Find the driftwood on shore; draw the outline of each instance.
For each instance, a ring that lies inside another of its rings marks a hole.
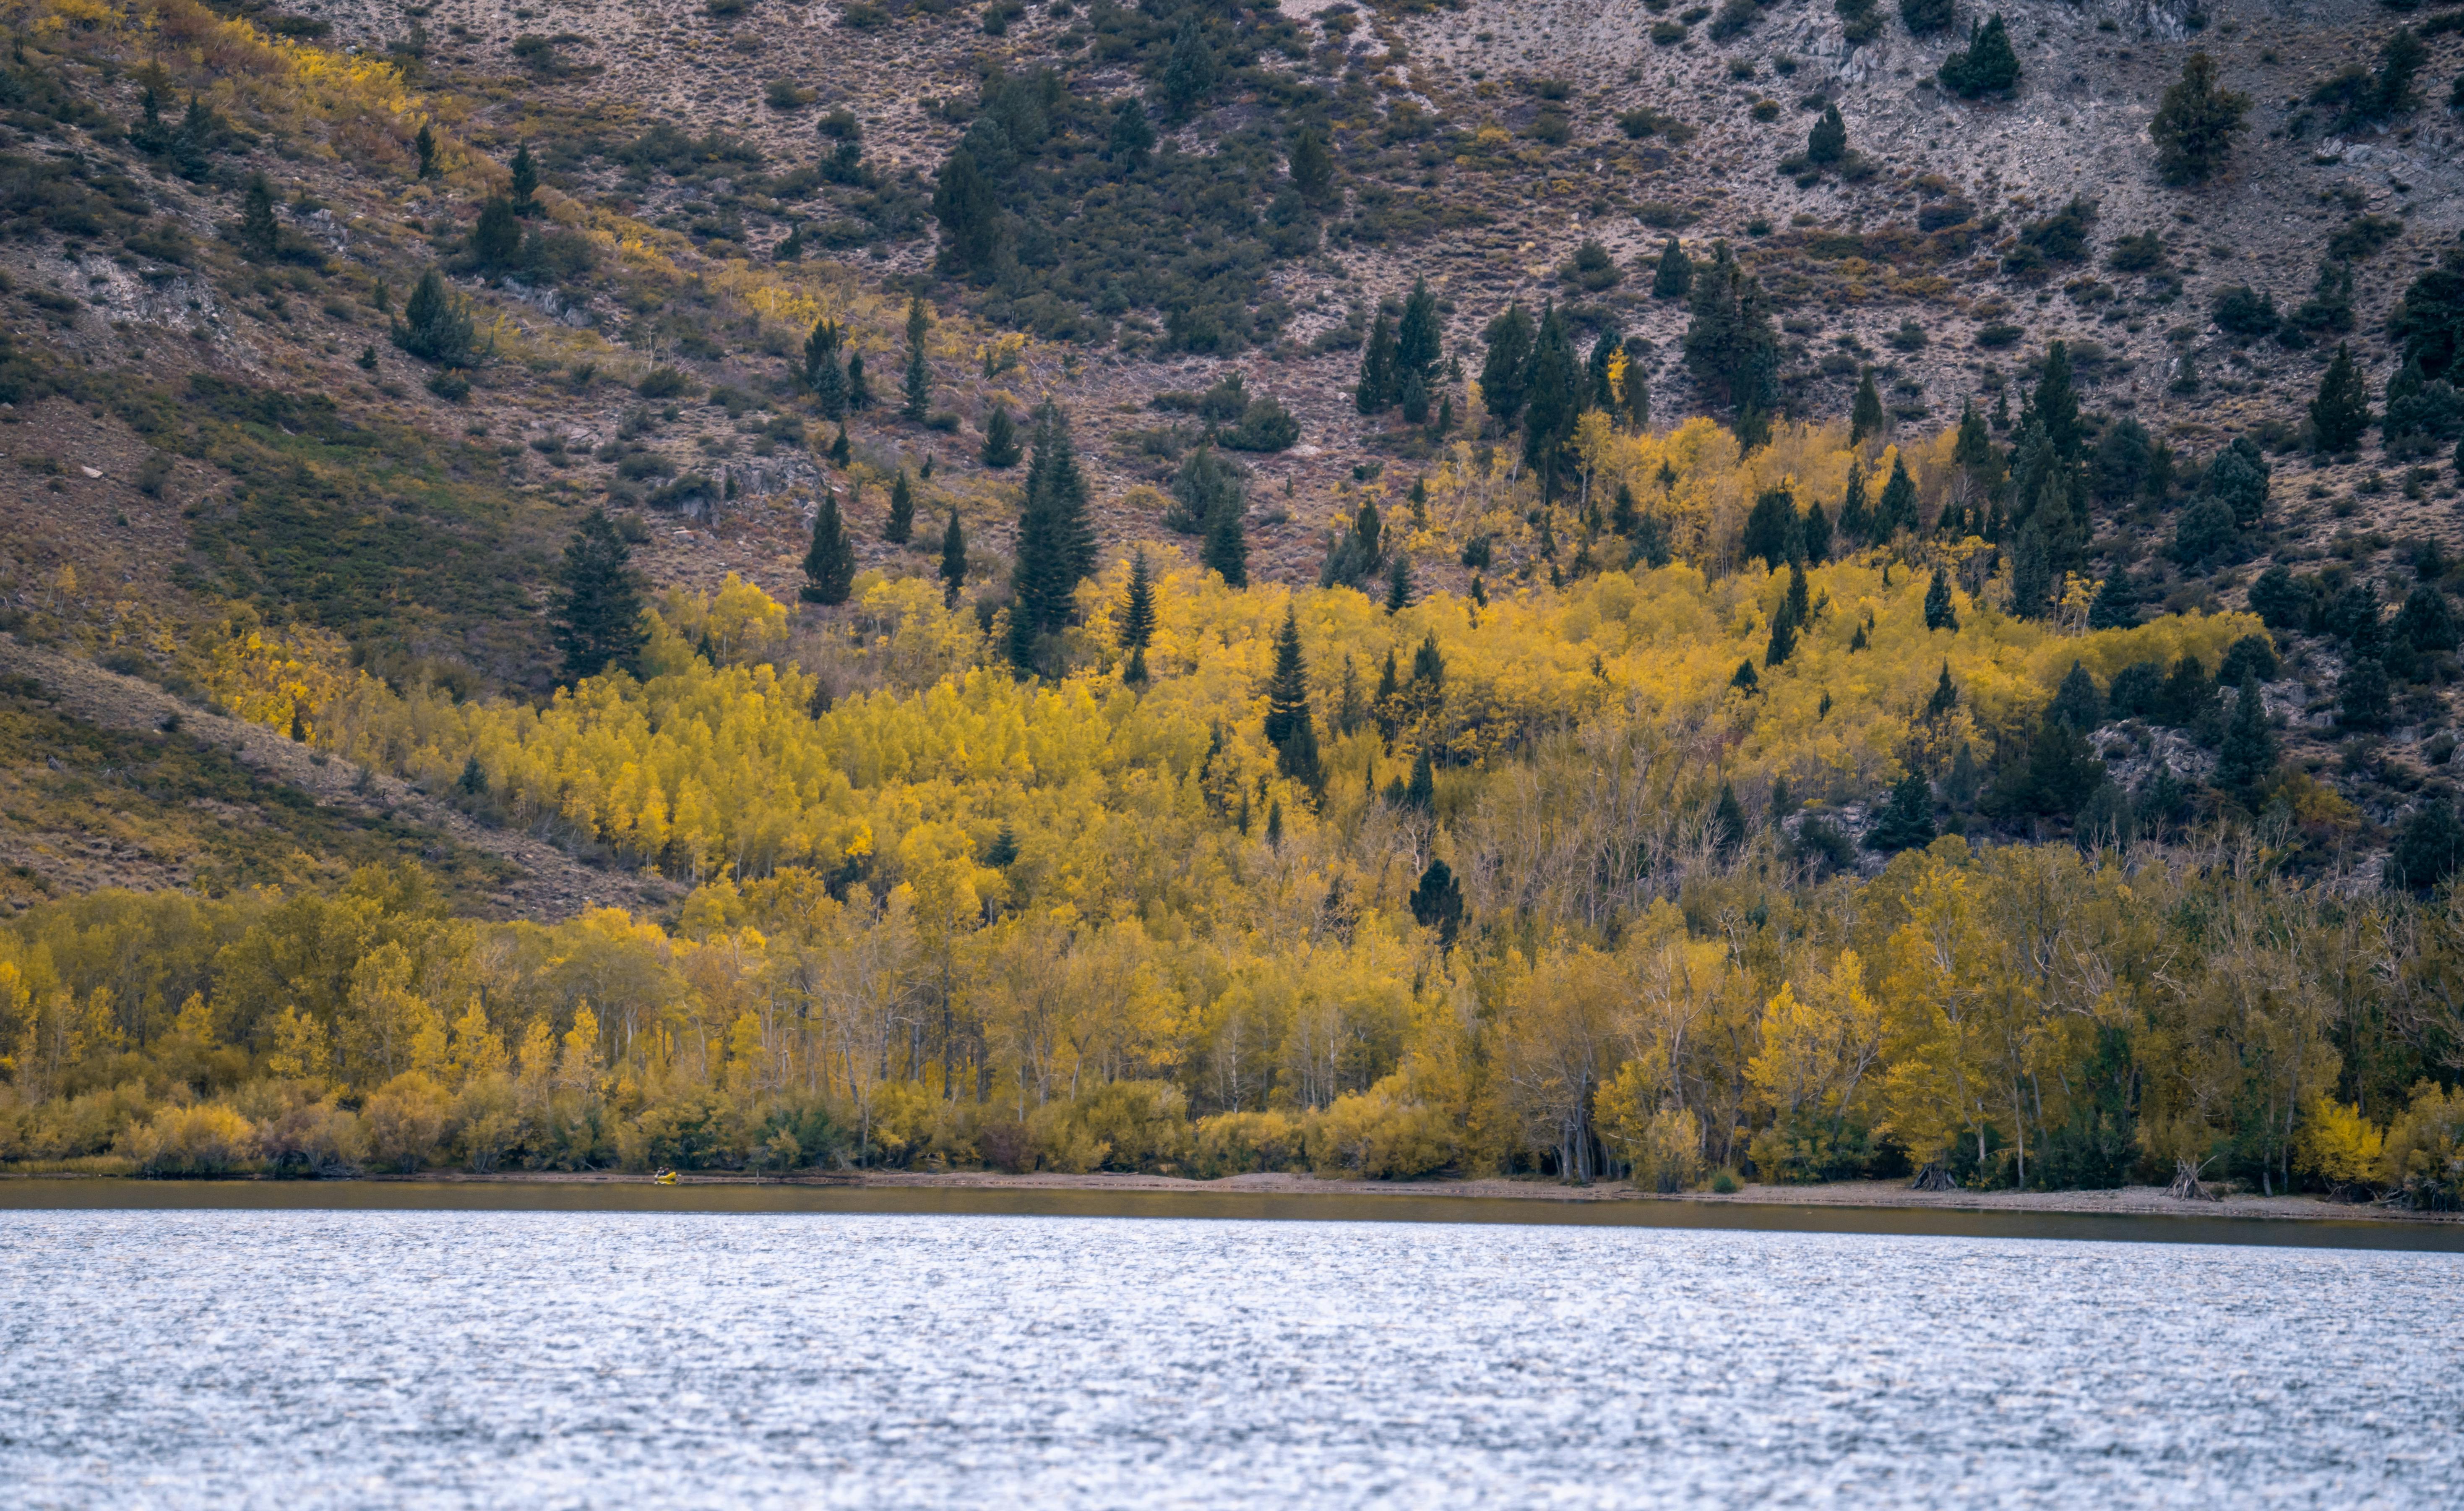
[[[1941,1162],[1927,1164],[1911,1183],[1910,1189],[1924,1191],[1947,1191],[1957,1189],[1957,1185]]]
[[[2178,1199],[2197,1201],[2217,1201],[2219,1197],[2206,1188],[2200,1178],[2203,1162],[2193,1162],[2186,1158],[2177,1158],[2174,1179],[2167,1189],[2166,1194]]]

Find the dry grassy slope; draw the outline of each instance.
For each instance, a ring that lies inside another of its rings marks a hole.
[[[2190,272],[2184,299],[2166,308],[2078,307],[2053,284],[2013,285],[1987,254],[1942,270],[1949,286],[1901,299],[1879,278],[1835,308],[1795,310],[1808,366],[1847,336],[1900,366],[1898,401],[1947,421],[1984,375],[2056,335],[2094,338],[2112,353],[2094,398],[2195,448],[2301,405],[2323,356],[2227,344],[2205,315],[2215,288],[2249,280],[2289,306],[2305,295],[2326,237],[2358,210],[2404,217],[2408,233],[2363,269],[2362,328],[2372,329],[2412,269],[2464,225],[2454,119],[2432,104],[2387,134],[2342,144],[2281,137],[2288,100],[2343,62],[2365,59],[2400,18],[2362,0],[2291,6],[2218,5],[2194,34],[2180,5],[2014,3],[2004,8],[2028,78],[2008,104],[1962,104],[1922,86],[1957,39],[1911,37],[1893,20],[1870,45],[1846,47],[1833,8],[1819,0],[1776,4],[1748,34],[1715,45],[1702,26],[1674,49],[1648,40],[1652,11],[1582,3],[1479,0],[1464,11],[1379,20],[1354,36],[1355,58],[1400,41],[1410,91],[1454,122],[1521,127],[1531,116],[1524,80],[1550,76],[1574,83],[1575,144],[1504,173],[1453,169],[1431,193],[1479,200],[1498,217],[1486,231],[1378,253],[1331,252],[1280,276],[1304,338],[1362,294],[1390,293],[1422,271],[1455,302],[1454,342],[1474,353],[1477,325],[1508,298],[1551,298],[1554,268],[1588,235],[1629,260],[1648,256],[1662,236],[1631,213],[1638,203],[1662,200],[1699,215],[1682,233],[1697,251],[1718,236],[1751,245],[1747,223],[1762,216],[1779,231],[1761,250],[1784,258],[1793,220],[1816,229],[1872,230],[1914,215],[1917,178],[1935,173],[2011,226],[2084,194],[2100,205],[2099,242],[2143,229],[2165,231]],[[1067,21],[1037,11],[998,41],[980,34],[971,11],[908,16],[874,33],[839,27],[835,7],[770,0],[726,21],[682,0],[608,7],[442,0],[426,14],[435,79],[506,74],[517,34],[568,31],[587,39],[566,51],[598,72],[511,91],[479,119],[508,132],[540,105],[590,99],[754,138],[781,164],[810,160],[813,111],[773,112],[759,98],[763,81],[784,76],[860,114],[875,160],[930,172],[957,135],[921,102],[970,89],[979,57],[1033,65]],[[1277,576],[1308,569],[1315,532],[1368,430],[1335,391],[1351,377],[1351,355],[1274,361],[1256,352],[1238,363],[1257,385],[1289,396],[1309,423],[1303,453],[1264,463],[1264,496],[1294,483],[1297,520],[1260,532],[1261,566]],[[2191,47],[2208,49],[2258,105],[2231,172],[2197,190],[2159,185],[2145,127]],[[1884,165],[1869,183],[1799,189],[1772,170],[1811,120],[1798,99],[1816,90],[1838,100],[1855,146]],[[1099,437],[1155,389],[1200,382],[1219,363],[1097,363],[1057,385]],[[1615,128],[1615,115],[1639,103],[1669,111],[1700,128],[1698,140],[1672,154],[1633,148]],[[404,11],[380,0],[348,0],[319,11],[347,37],[374,44],[403,33]],[[1682,329],[1682,311],[1639,300],[1628,322],[1669,348]],[[1925,351],[1892,358],[1881,338],[1913,314],[1936,338]],[[1973,333],[1991,318],[2022,325],[2023,344],[1999,355],[1974,349]],[[2172,361],[2186,348],[2211,381],[2195,396],[2167,392]],[[1851,378],[1834,374],[1804,390],[1809,408],[1844,409]],[[1663,415],[1687,408],[1687,384],[1672,367],[1655,376]],[[2443,83],[2464,44],[2438,38],[2425,80]],[[2443,509],[2384,520],[2396,532],[2446,527]],[[920,239],[871,266],[912,272],[930,252]],[[1786,107],[1768,124],[1748,115],[1761,97]],[[2312,478],[2288,468],[2289,505]],[[1099,75],[1106,93],[1135,83]]]
[[[174,716],[189,737],[228,747],[236,761],[271,781],[296,789],[318,803],[346,812],[395,815],[456,844],[509,861],[501,889],[476,901],[481,910],[495,916],[555,920],[605,905],[659,911],[679,901],[683,889],[661,878],[591,868],[534,835],[486,827],[409,784],[340,759],[319,758],[273,729],[199,711],[151,684],[0,633],[0,674],[33,678],[67,718],[118,733],[151,733]],[[142,867],[128,855],[27,857],[71,892],[100,885],[181,884],[186,878],[173,867]],[[16,859],[14,826],[0,826],[0,850]]]

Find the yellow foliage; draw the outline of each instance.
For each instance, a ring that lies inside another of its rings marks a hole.
[[[1456,1144],[1449,1122],[1441,1109],[1398,1099],[1398,1088],[1383,1081],[1366,1093],[1345,1094],[1309,1122],[1306,1138],[1311,1167],[1318,1175],[1372,1179],[1408,1179],[1431,1174],[1447,1167],[1456,1157]]]
[[[2334,1188],[2356,1186],[2376,1179],[2381,1173],[2387,1139],[2385,1132],[2363,1116],[2358,1109],[2321,1096],[2313,1098],[2298,1147],[2296,1167]]]
[[[248,1119],[225,1104],[213,1103],[165,1109],[122,1141],[119,1151],[131,1159],[143,1173],[159,1175],[217,1175],[227,1173],[254,1157],[254,1128]]]

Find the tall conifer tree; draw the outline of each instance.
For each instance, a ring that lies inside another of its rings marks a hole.
[[[850,595],[856,567],[853,550],[843,522],[835,491],[825,488],[816,515],[810,544],[803,565],[804,582],[799,592],[803,601],[827,606],[845,604]]]
[[[639,656],[649,637],[641,620],[644,605],[641,581],[629,566],[629,548],[603,509],[591,512],[567,542],[549,621],[568,682],[599,675],[611,667],[632,673],[639,671]]]

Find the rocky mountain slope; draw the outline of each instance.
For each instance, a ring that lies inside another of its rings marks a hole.
[[[2271,453],[2269,525],[2257,555],[2207,571],[2166,560],[2172,502],[2105,510],[2094,554],[2147,577],[2167,607],[2235,606],[2275,562],[2406,585],[2423,543],[2459,544],[2455,472],[2442,455],[2310,454],[2302,414],[2340,339],[2381,394],[2395,369],[2387,314],[2464,229],[2450,84],[2464,58],[2463,12],[2359,5],[1961,4],[1951,26],[1915,36],[1889,6],[1845,15],[1829,0],[1693,9],[1524,3],[1265,9],[648,0],[623,5],[305,0],[288,9],[18,2],[6,154],[16,214],[1,250],[12,370],[0,576],[19,633],[176,684],[185,645],[236,599],[331,627],[385,677],[539,693],[551,678],[539,610],[548,565],[581,510],[606,502],[638,527],[640,562],[661,583],[710,587],[731,571],[792,597],[818,488],[843,488],[865,567],[930,574],[934,558],[879,540],[891,478],[909,473],[925,521],[960,517],[996,598],[1019,477],[978,460],[990,414],[1054,399],[1077,427],[1106,542],[1177,544],[1161,520],[1172,477],[1200,429],[1185,401],[1234,373],[1298,419],[1295,444],[1246,455],[1253,574],[1312,582],[1337,522],[1369,497],[1392,509],[1434,465],[1485,458],[1473,390],[1486,322],[1515,300],[1638,336],[1657,423],[1721,411],[1682,362],[1686,300],[1653,297],[1654,268],[1671,237],[1699,263],[1726,243],[1770,294],[1788,414],[1840,421],[1870,367],[1903,444],[2018,399],[2048,343],[2067,342],[2091,412],[2139,422],[2191,468],[2237,435]],[[1367,327],[1421,277],[1441,298],[1458,432],[1442,437],[1351,402]],[[1004,210],[1012,242],[973,275],[945,256],[935,175],[1001,111],[997,90],[1050,71]],[[2245,131],[2209,182],[2164,183],[2148,123],[2194,50],[2252,101]],[[847,417],[848,466],[823,456],[838,430],[793,380],[806,331],[824,314],[845,322],[882,402]],[[428,269],[472,308],[481,352],[458,385],[388,339]],[[2363,125],[2315,99],[2344,69],[2376,67],[2400,25],[2423,39],[2411,105]],[[2244,284],[2287,315],[2314,297],[2323,268],[2352,273],[2349,333],[2227,329],[2218,300]],[[2004,20],[2022,73],[2011,99],[1957,100],[1937,81],[1946,58],[1990,15]],[[1162,198],[1129,201],[1105,133],[1130,96],[1148,100]],[[522,147],[539,166],[539,208],[501,256],[473,250]],[[909,298],[929,307],[930,424],[898,414]],[[1849,150],[1832,167],[1790,162],[1835,105]],[[1431,535],[1416,563],[1425,581],[1463,585],[1457,542]],[[1290,198],[1301,136],[1329,148],[1327,187]],[[270,241],[251,249],[244,200],[260,173],[277,208]],[[2446,724],[2442,692],[2405,726],[2403,749],[2425,749]],[[2320,705],[2339,663],[2325,646],[2295,664]]]

